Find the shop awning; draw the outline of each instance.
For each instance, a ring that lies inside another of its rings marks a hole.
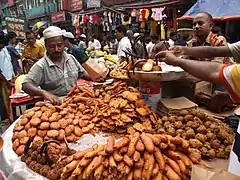
[[[192,20],[194,16],[200,12],[207,12],[211,14],[216,21],[219,20],[239,20],[240,18],[240,0],[198,0],[185,14],[185,15],[177,19],[180,20]]]
[[[119,7],[129,9],[134,9],[149,8],[153,8],[157,7],[173,5],[179,3],[183,1],[181,0],[153,0],[149,1],[144,1],[132,3],[124,4],[115,6],[115,7]]]

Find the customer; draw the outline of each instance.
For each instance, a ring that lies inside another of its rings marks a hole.
[[[80,64],[82,64],[88,60],[89,58],[85,53],[83,49],[78,47],[78,46],[74,44],[74,35],[70,32],[66,32],[64,33],[65,41],[65,46],[68,48],[67,53],[72,54],[77,60]]]
[[[4,107],[3,111],[1,111],[1,118],[9,118],[10,113],[9,108],[9,100],[11,85],[12,84],[11,82],[14,76],[14,72],[11,61],[11,57],[6,48],[4,47],[6,42],[5,39],[5,38],[3,33],[0,33],[0,86],[1,106]]]
[[[159,39],[159,36],[156,34],[152,34],[154,35],[151,35],[150,39],[151,37],[151,41],[147,44],[146,49],[147,47],[148,56],[150,57],[152,53],[152,50],[156,43],[158,43]]]
[[[170,37],[168,41],[168,42],[171,48],[172,47],[173,47],[175,42],[177,39],[177,33],[175,31],[170,33]]]
[[[17,50],[16,51],[15,47],[17,43],[16,39],[17,35],[15,32],[9,32],[6,37],[7,37],[8,41],[8,46],[6,46],[7,49],[11,57],[11,61],[13,68],[15,74],[17,75],[22,74],[22,70],[19,64],[18,59],[22,58],[21,57]]]
[[[100,50],[101,48],[101,42],[100,44],[99,40],[97,40],[95,35],[94,35],[92,36],[91,36],[89,40],[88,47],[89,48],[93,50],[97,50],[95,49]]]
[[[87,49],[86,42],[86,35],[85,34],[81,34],[79,38],[80,40],[79,45],[78,46],[85,51],[86,47]]]
[[[27,74],[29,70],[30,70],[31,66],[41,58],[44,56],[45,52],[45,51],[44,47],[36,42],[36,38],[34,32],[32,31],[27,31],[26,34],[27,43],[24,47],[23,55],[22,55],[24,59],[23,60],[23,65]]]
[[[54,104],[59,104],[60,102],[58,97],[62,96],[66,96],[69,91],[77,82],[78,78],[83,78],[88,80],[90,79],[82,67],[79,63],[73,56],[68,54],[64,52],[64,45],[65,47],[63,33],[66,32],[55,26],[51,26],[45,29],[43,33],[45,41],[46,49],[47,51],[45,56],[34,64],[23,83],[23,90],[27,93],[33,96],[42,96],[49,101]]]
[[[131,51],[132,47],[129,39],[127,36],[127,30],[125,26],[124,25],[120,25],[116,27],[115,35],[117,40],[118,40],[119,44],[118,45],[117,55],[119,59],[119,62],[117,63],[121,63],[124,59],[125,61],[126,56],[124,51],[127,51],[125,50],[130,49]]]

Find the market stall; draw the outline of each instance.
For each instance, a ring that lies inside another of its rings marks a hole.
[[[1,159],[1,163],[0,167],[9,179],[19,178],[28,179],[67,179],[162,179],[190,179],[192,174],[192,166],[195,164],[201,164],[209,167],[207,161],[202,161],[217,158],[228,159],[233,141],[234,137],[234,133],[232,129],[220,121],[196,109],[181,110],[176,114],[161,117],[154,113],[148,105],[143,100],[140,92],[121,81],[116,81],[109,85],[98,86],[93,88],[89,85],[83,86],[76,85],[69,93],[61,106],[55,106],[47,102],[38,102],[32,109],[26,110],[22,116],[3,134],[4,145],[0,153]]]

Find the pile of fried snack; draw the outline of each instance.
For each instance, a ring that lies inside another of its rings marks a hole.
[[[131,136],[126,136],[117,141],[113,137],[109,137],[107,145],[96,145],[83,151],[76,152],[73,156],[72,161],[64,167],[61,175],[61,179],[119,179],[130,180],[134,179],[139,180],[143,179],[148,180],[152,179],[156,180],[167,179],[173,180],[190,179],[191,173],[191,164],[201,163],[201,154],[197,149],[189,148],[188,142],[178,137],[174,137],[167,135],[141,133],[137,132]]]
[[[176,116],[168,116],[170,117],[165,116],[161,118],[158,122],[159,129],[157,131],[162,133],[166,133],[173,136],[179,136],[189,141],[190,147],[199,149],[204,157],[213,158],[217,157],[218,158],[222,158],[226,159],[229,157],[231,150],[234,137],[234,133],[232,129],[226,124],[198,110],[194,109],[189,111],[184,110],[180,112],[180,115]]]
[[[93,90],[82,86],[75,86],[71,91],[61,106],[55,106],[45,102],[37,102],[34,108],[25,111],[22,117],[15,125],[12,139],[13,145],[13,149],[32,170],[50,179],[152,179],[190,179],[192,164],[197,164],[201,162],[201,155],[212,158],[217,157],[228,158],[230,149],[233,139],[233,132],[226,126],[222,123],[198,111],[194,111],[188,112],[184,111],[178,116],[174,116],[159,118],[146,104],[141,97],[141,95],[135,88],[129,87],[123,82],[119,81],[107,86],[103,86]],[[90,133],[94,136],[96,132],[104,132],[112,134],[117,138],[112,137],[108,139],[108,143],[104,145],[97,144],[90,148],[77,152],[69,148],[68,142],[76,142],[84,134]]]

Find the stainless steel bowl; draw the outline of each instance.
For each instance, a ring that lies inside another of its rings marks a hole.
[[[177,80],[185,76],[187,74],[183,71],[163,71],[154,71],[150,72],[138,71],[134,71],[134,74],[133,71],[129,71],[131,78],[139,80],[150,81],[172,81]],[[121,71],[127,72],[127,70],[123,70]]]

